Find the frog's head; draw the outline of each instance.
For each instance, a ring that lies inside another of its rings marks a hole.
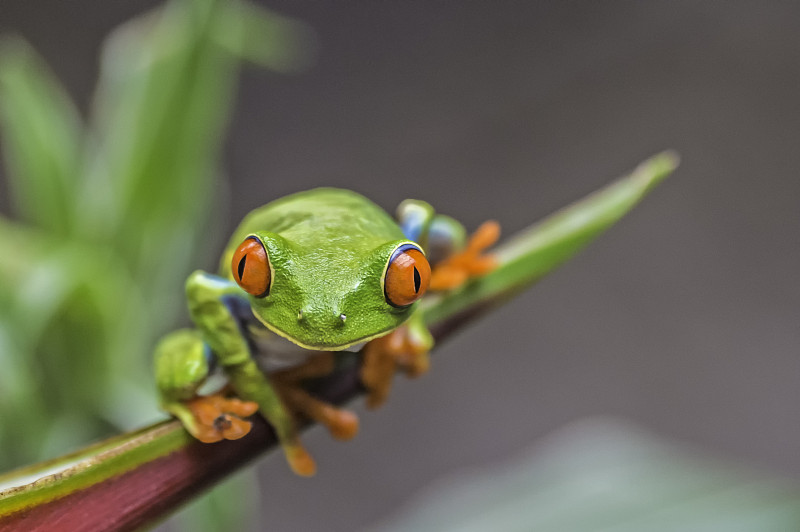
[[[382,243],[370,249],[369,244],[359,246],[349,242],[306,248],[296,245],[275,233],[259,232],[248,236],[234,252],[231,263],[232,277],[248,294],[253,312],[270,330],[307,349],[338,350],[387,334],[408,318],[416,301],[426,292],[430,278],[430,266],[421,249],[416,243],[406,240],[398,240]]]

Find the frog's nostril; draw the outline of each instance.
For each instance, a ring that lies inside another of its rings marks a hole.
[[[345,323],[347,317],[346,316],[344,313],[340,313],[338,317],[340,321],[342,324]]]
[[[302,309],[299,309],[298,312],[297,317],[298,321],[302,321],[304,318],[304,313]]]

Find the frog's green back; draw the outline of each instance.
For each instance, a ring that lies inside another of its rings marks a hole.
[[[378,206],[360,194],[349,190],[333,188],[318,188],[283,197],[250,212],[232,235],[221,261],[220,272],[224,277],[230,277],[230,260],[236,248],[246,236],[258,231],[268,231],[279,234],[298,247],[336,250],[340,253],[360,255],[387,241],[405,238],[403,232],[391,216]]]

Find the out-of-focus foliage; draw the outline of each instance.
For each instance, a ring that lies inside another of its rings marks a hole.
[[[593,419],[576,423],[555,433],[536,445],[530,454],[484,471],[466,473],[443,480],[403,507],[395,517],[375,528],[382,531],[482,531],[486,530],[556,532],[664,532],[673,531],[716,532],[780,532],[800,529],[800,489],[796,484],[701,455],[689,449],[657,437],[637,427],[606,419]]]
[[[282,71],[300,67],[308,57],[308,31],[300,24],[240,1],[175,0],[118,28],[103,46],[99,79],[89,116],[82,117],[40,57],[20,38],[5,37],[0,48],[0,126],[14,220],[0,219],[0,470],[18,466],[109,434],[114,429],[126,429],[158,417],[150,367],[150,351],[159,334],[173,327],[183,304],[183,279],[199,262],[198,252],[213,252],[216,235],[211,222],[221,206],[211,198],[221,191],[219,161],[223,130],[230,110],[240,60],[245,59]]]

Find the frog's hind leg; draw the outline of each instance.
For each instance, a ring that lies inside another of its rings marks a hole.
[[[403,325],[386,335],[368,342],[363,351],[364,357],[360,375],[362,381],[367,390],[367,407],[376,408],[386,401],[390,392],[394,374],[399,368],[410,377],[417,377],[427,372],[430,364],[429,352],[433,344],[433,339],[421,318],[421,314],[416,313]]]
[[[232,387],[238,396],[257,403],[259,412],[264,416],[272,427],[283,449],[287,462],[295,473],[302,476],[311,476],[315,474],[316,466],[314,461],[299,439],[294,420],[291,410],[280,395],[276,384],[265,376],[251,358],[241,363],[226,368]]]
[[[342,409],[313,397],[300,386],[303,380],[316,378],[330,374],[335,367],[334,353],[328,352],[320,352],[301,365],[272,373],[271,378],[287,407],[294,412],[324,425],[334,438],[343,440],[350,439],[356,435],[359,426],[358,417],[352,412]]]
[[[242,418],[249,417],[257,411],[257,404],[227,397],[221,392],[206,396],[197,395],[198,390],[208,377],[213,361],[210,350],[203,341],[198,331],[185,329],[174,332],[162,339],[156,349],[155,356],[156,379],[162,408],[177,417],[188,431],[198,440],[208,443],[219,441],[223,439],[239,439],[250,431],[251,423]]]
[[[294,411],[298,412],[307,417],[324,425],[333,437],[340,440],[347,440],[353,438],[358,432],[359,423],[356,415],[348,410],[340,409],[330,404],[313,397],[299,386],[285,385],[278,384],[278,390],[288,407]]]

